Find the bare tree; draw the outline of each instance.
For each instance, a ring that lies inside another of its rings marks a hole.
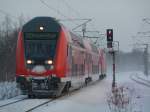
[[[0,81],[4,81],[13,80],[15,76],[15,52],[17,40],[18,30],[17,23],[14,24],[9,16],[6,16],[5,19],[2,24],[3,28],[1,28],[1,35],[0,35],[2,39],[0,41],[1,45],[0,43],[0,70],[1,68],[0,73]]]

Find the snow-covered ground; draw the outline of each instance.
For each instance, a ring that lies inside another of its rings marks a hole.
[[[97,83],[81,89],[70,95],[60,98],[41,107],[31,112],[108,112],[110,111],[107,103],[108,93],[111,92],[112,76],[112,74],[109,74],[106,79],[103,80]],[[149,107],[150,101],[150,88],[147,87],[139,84],[130,79],[130,75],[132,75],[136,73],[141,74],[140,77],[146,77],[140,72],[125,72],[121,73],[116,73],[116,77],[117,85],[119,86],[123,86],[121,85],[128,87],[133,92],[132,101],[132,111],[129,112],[149,112],[150,110],[150,105]],[[17,106],[17,104],[10,106],[2,108],[0,108],[0,112],[8,112],[11,110],[17,109],[14,111],[16,112],[24,112],[25,109],[30,107],[35,106],[36,103],[34,102],[42,102],[46,100],[46,99],[40,100],[42,99],[30,99],[30,103],[21,103],[22,106]],[[0,102],[0,106],[1,104],[3,102]]]
[[[82,89],[78,92],[71,96],[64,99],[60,99],[52,103],[50,103],[44,107],[39,108],[34,111],[36,112],[48,112],[46,111],[57,112],[59,111],[64,112],[104,112],[108,112],[110,111],[108,107],[107,100],[107,95],[111,90],[112,78],[111,74],[109,75],[108,75],[106,79],[94,85]],[[130,79],[130,75],[132,75],[136,72],[125,72],[123,73],[117,73],[116,76],[117,85],[125,86],[133,90],[133,94],[132,108],[132,112],[138,111],[139,112],[149,112],[150,110],[149,103],[150,105],[150,88],[140,85]]]
[[[0,100],[8,99],[16,96],[20,95],[20,91],[17,87],[17,85],[15,81],[13,82],[1,82],[0,85]]]

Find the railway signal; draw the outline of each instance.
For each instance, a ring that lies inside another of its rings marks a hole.
[[[113,29],[107,29],[107,42],[112,42],[113,40]]]
[[[113,90],[116,86],[116,82],[115,73],[115,56],[116,52],[114,48],[115,47],[115,43],[117,43],[118,47],[118,51],[119,49],[119,42],[117,41],[113,41],[113,29],[108,29],[106,30],[107,40],[107,48],[111,49],[110,50],[110,53],[112,56],[113,65],[112,63],[113,71],[113,75],[112,88]]]
[[[116,75],[115,77],[116,64],[115,59],[116,61],[116,52],[120,51],[119,50],[119,41],[113,41],[113,46],[111,47],[112,49],[112,51],[110,52],[112,56],[113,66],[113,75],[112,88],[113,90],[116,86],[116,77],[115,79]],[[115,49],[115,45],[117,45],[117,49]],[[112,43],[112,42],[111,41],[111,43]]]
[[[112,47],[113,37],[113,29],[108,29],[106,30],[107,38],[107,48],[112,48],[113,46]]]

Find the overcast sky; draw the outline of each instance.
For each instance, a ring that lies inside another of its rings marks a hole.
[[[103,34],[107,28],[113,28],[114,30],[114,40],[115,40],[120,42],[120,49],[124,51],[129,51],[132,46],[133,40],[131,37],[135,35],[142,27],[142,19],[148,17],[149,19],[150,15],[150,0],[43,0],[44,2],[48,4],[50,8],[48,8],[43,4],[42,4],[40,0],[0,0],[0,10],[2,10],[12,15],[17,17],[22,14],[27,18],[31,18],[37,16],[50,16],[55,17],[59,19],[74,18],[92,18],[93,20],[91,24],[90,25],[92,24],[91,29],[93,28],[95,30],[100,30]],[[4,14],[0,13],[1,21],[4,17]],[[70,23],[68,26],[69,28],[76,24]]]

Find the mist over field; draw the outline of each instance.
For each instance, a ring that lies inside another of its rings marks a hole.
[[[133,50],[132,52],[125,52],[119,51],[121,52],[116,52],[116,72],[120,72],[133,71],[144,71],[144,57],[145,59],[144,54],[144,52],[140,50],[135,50],[137,49]],[[112,63],[113,65],[112,60],[112,55],[109,53],[108,52],[106,57],[107,61],[107,68],[108,66],[107,70],[109,71],[112,71]]]

